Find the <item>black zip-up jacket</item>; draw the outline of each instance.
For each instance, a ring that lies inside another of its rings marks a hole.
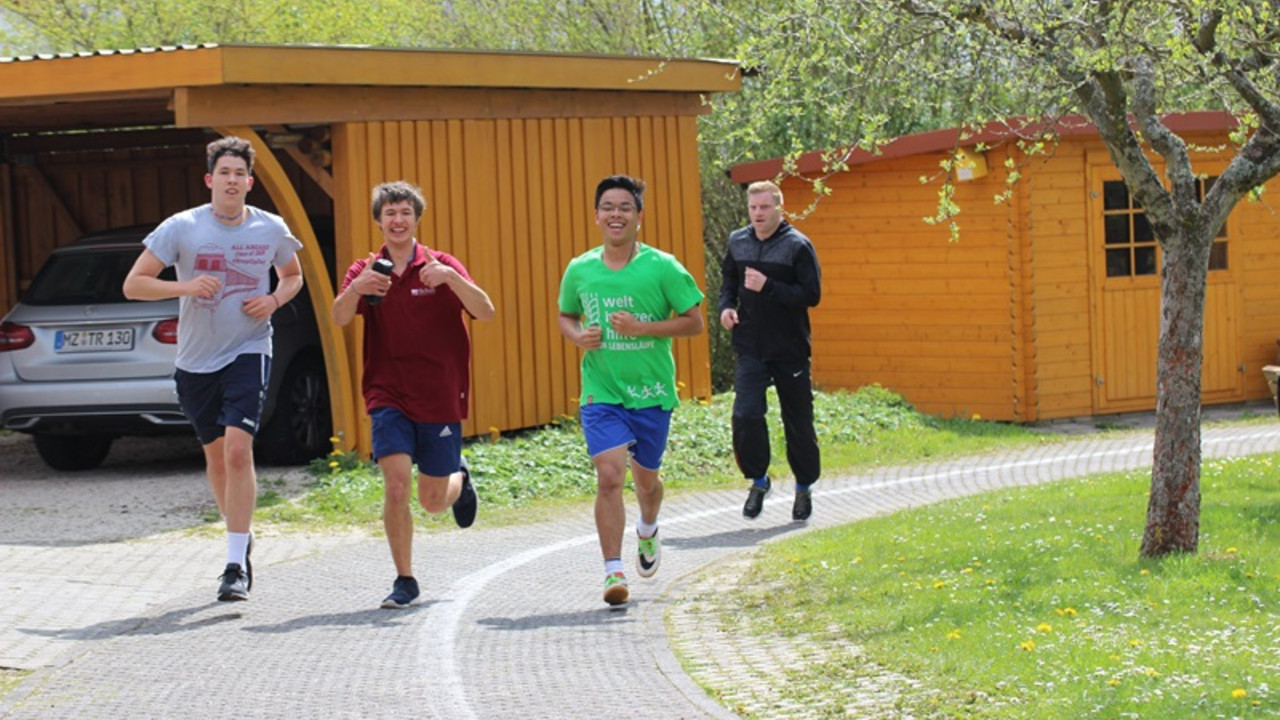
[[[736,307],[739,321],[732,332],[732,342],[736,352],[768,361],[808,359],[811,355],[810,324],[807,309],[818,305],[821,297],[821,273],[815,250],[807,238],[784,219],[774,233],[764,241],[758,240],[751,224],[731,233],[721,267],[722,282],[719,295],[719,312]],[[769,278],[760,293],[744,288],[745,270],[750,266]]]

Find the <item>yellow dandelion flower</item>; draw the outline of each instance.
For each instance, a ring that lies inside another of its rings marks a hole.
[[[1129,645],[1132,647],[1140,647],[1144,645],[1143,641],[1134,639],[1129,641]]]
[[[974,572],[972,567],[964,567],[966,568],[962,568],[960,572],[963,574],[970,573]]]
[[[1235,554],[1239,552],[1237,548],[1233,547],[1229,547],[1226,551],[1227,554]]]
[[[330,461],[329,466],[331,469],[335,469],[339,467],[339,462],[337,461]]]
[[[977,413],[974,413],[970,418],[974,421],[978,421],[982,419],[981,415]]]
[[[1036,647],[1036,643],[1032,640],[1027,640],[1020,643],[1019,647],[1023,650],[1029,652],[1033,652]]]
[[[1056,609],[1055,612],[1060,616],[1076,616],[1077,612],[1074,608],[1069,607],[1065,608]]]
[[[340,438],[336,436],[332,436],[328,439],[331,443],[332,444],[337,444],[340,442]]]
[[[987,579],[986,581],[986,585],[991,586],[996,584],[996,581],[993,579]]]
[[[1145,576],[1150,574],[1150,571],[1147,569],[1142,569],[1139,574]]]
[[[1147,668],[1144,672],[1147,676],[1152,677],[1161,677],[1161,673],[1152,668]]]
[[[958,630],[953,630],[946,635],[946,638],[950,640],[958,640],[962,637]]]
[[[1044,633],[1052,633],[1052,626],[1048,623],[1040,623],[1036,628],[1037,632]]]
[[[1115,687],[1120,685],[1121,681],[1117,678],[1112,678],[1107,681],[1107,685],[1111,687]]]
[[[947,582],[939,580],[934,583],[933,586],[936,589],[940,589],[946,587]]]
[[[1242,688],[1237,688],[1232,691],[1232,699],[1243,699],[1247,697],[1247,691]]]

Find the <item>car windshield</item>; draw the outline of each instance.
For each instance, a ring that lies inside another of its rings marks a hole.
[[[130,302],[123,294],[122,284],[142,249],[138,244],[117,247],[97,248],[52,254],[21,298],[22,304],[34,306],[58,306],[88,304],[104,304]],[[174,279],[173,268],[166,268],[159,276],[164,279]]]

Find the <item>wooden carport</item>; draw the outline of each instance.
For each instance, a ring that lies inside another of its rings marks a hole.
[[[204,143],[217,134],[244,136],[256,145],[259,159],[255,174],[267,197],[256,191],[249,201],[281,213],[302,241],[306,286],[321,322],[335,428],[344,448],[369,449],[368,425],[359,392],[360,328],[336,329],[326,319],[337,279],[351,259],[377,249],[381,240],[368,214],[368,191],[379,181],[404,178],[423,186],[429,205],[420,234],[425,243],[459,256],[496,301],[498,319],[474,326],[473,406],[467,434],[531,427],[576,412],[577,356],[559,337],[554,320],[558,276],[568,258],[592,245],[590,194],[597,178],[619,171],[643,177],[651,184],[644,240],[674,253],[700,278],[704,268],[696,125],[709,93],[736,91],[741,84],[737,66],[724,61],[280,46],[197,46],[0,60],[0,313],[12,305],[49,251],[86,231],[159,220],[172,212],[209,199],[202,185]],[[676,344],[677,368],[689,396],[710,396],[709,352],[705,336]],[[332,223],[332,241],[321,242],[312,225],[318,217]]]

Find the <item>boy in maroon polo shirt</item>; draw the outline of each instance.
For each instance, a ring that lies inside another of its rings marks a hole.
[[[458,526],[469,527],[475,520],[479,500],[462,457],[461,422],[468,414],[470,343],[463,312],[478,320],[489,320],[496,312],[486,292],[473,282],[461,262],[449,254],[420,245],[414,236],[426,206],[421,190],[405,181],[377,185],[372,194],[372,214],[385,239],[380,252],[351,263],[331,312],[336,325],[345,326],[358,314],[365,318],[363,394],[372,422],[373,454],[385,478],[384,525],[397,575],[392,592],[382,603],[383,608],[406,608],[416,600],[420,593],[412,568],[413,523],[410,508],[412,467],[417,464],[419,502],[428,513],[438,514],[451,507]],[[373,266],[379,258],[392,262],[391,274],[378,273]]]

